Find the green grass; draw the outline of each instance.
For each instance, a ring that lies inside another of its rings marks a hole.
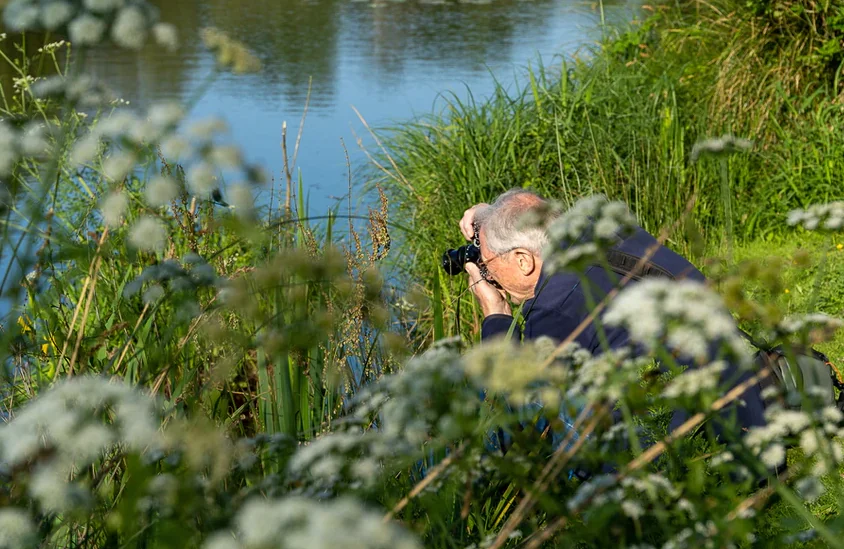
[[[734,58],[744,56],[736,35],[748,40],[763,16],[727,1],[658,8],[653,16],[620,32],[606,32],[611,37],[579,57],[527,69],[522,85],[508,92],[502,84],[488,100],[448,96],[441,111],[380,132],[392,162],[382,159],[372,178],[384,184],[399,217],[413,229],[400,264],[411,277],[425,282],[429,294],[434,280],[455,311],[464,284],[440,277],[437,260],[443,250],[463,243],[456,224],[465,209],[513,187],[527,187],[566,205],[587,194],[601,193],[629,204],[644,228],[655,234],[686,216],[686,225],[711,246],[725,245],[725,227],[732,226],[736,243],[768,240],[789,234],[784,222],[789,210],[844,197],[837,174],[844,173],[844,136],[840,127],[837,79],[808,77],[810,61],[803,59],[786,84],[777,80],[783,57],[765,53],[763,66],[749,65],[742,71]],[[751,153],[731,156],[727,161],[728,187],[724,196],[720,162],[706,157],[694,164],[689,157],[695,142],[728,131],[757,141]],[[788,39],[772,31],[759,38],[764,50],[788,48]],[[685,254],[692,251],[687,230],[674,232],[667,245]],[[445,311],[442,328],[446,334],[459,332],[457,317]],[[466,296],[459,301],[471,324],[478,324],[471,300]],[[741,102],[759,76],[760,85],[751,91],[759,102]],[[744,86],[740,96],[729,96],[727,84]]]

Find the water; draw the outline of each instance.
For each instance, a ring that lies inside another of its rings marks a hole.
[[[208,88],[191,113],[191,117],[222,116],[229,122],[233,140],[244,148],[248,159],[262,163],[277,179],[282,175],[281,126],[286,120],[291,150],[312,79],[310,101],[297,163],[307,190],[312,213],[322,212],[338,198],[347,195],[348,177],[342,142],[347,146],[354,168],[363,165],[365,156],[356,142],[357,135],[368,148],[375,145],[352,108],[356,108],[371,126],[381,126],[430,112],[442,105],[439,94],[456,93],[458,97],[483,97],[493,89],[494,78],[511,85],[529,61],[558,62],[557,55],[568,55],[600,35],[601,6],[576,0],[493,0],[489,3],[389,2],[378,4],[348,0],[158,0],[162,19],[178,26],[183,47],[175,54],[151,45],[138,54],[107,47],[92,53],[87,66],[134,106],[143,108],[160,99],[187,99],[199,90],[214,66],[213,56],[202,46],[199,34],[203,27],[214,26],[247,44],[264,63],[260,74],[241,76],[224,73]],[[626,0],[610,0],[603,5],[607,21],[629,19],[634,9]],[[354,186],[365,183],[356,172]]]

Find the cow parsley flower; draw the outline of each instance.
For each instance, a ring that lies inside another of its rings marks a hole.
[[[705,391],[711,391],[717,388],[721,373],[726,369],[726,363],[722,361],[717,361],[705,366],[685,371],[681,374],[670,381],[662,394],[667,398],[674,399],[684,397],[693,397]]]
[[[588,401],[602,401],[606,400],[614,402],[620,400],[631,385],[640,381],[640,375],[643,369],[652,364],[652,360],[646,357],[633,357],[630,348],[616,349],[591,357],[584,361],[570,381],[566,393],[567,398],[573,402],[580,402],[584,398]]]
[[[97,44],[101,41],[106,28],[105,22],[101,19],[88,13],[84,13],[71,21],[68,26],[68,30],[70,41],[77,46],[92,46]]]
[[[554,349],[553,344],[547,346],[544,340],[540,339],[534,342],[527,342],[523,345],[515,345],[510,341],[503,338],[471,348],[464,356],[465,370],[478,387],[505,396],[512,405],[518,407],[523,406],[534,400],[538,388],[550,385],[561,386],[574,371],[569,367],[543,368],[546,359]],[[544,402],[553,407],[553,402]]]
[[[154,104],[148,111],[148,120],[155,128],[162,132],[169,131],[177,126],[185,116],[185,112],[183,107],[180,103],[172,101],[167,101]]]
[[[243,219],[251,219],[254,213],[255,204],[251,188],[247,183],[237,183],[228,188],[228,197],[229,201],[233,207],[236,214]]]
[[[831,336],[844,325],[844,321],[840,319],[821,313],[807,313],[809,314],[793,315],[784,318],[777,327],[780,333],[793,335],[794,334],[803,335],[809,332],[816,332],[826,334],[827,337]]]
[[[167,23],[158,23],[153,26],[152,30],[153,36],[157,44],[171,52],[177,51],[179,46],[178,32],[174,25]]]
[[[172,177],[164,175],[160,175],[152,178],[147,184],[145,191],[145,196],[147,201],[150,206],[155,207],[165,206],[169,204],[179,196],[179,188],[178,184]]]
[[[103,175],[108,179],[115,182],[119,182],[126,178],[131,172],[135,166],[137,158],[133,153],[127,152],[117,152],[104,159],[103,164]]]
[[[710,138],[699,141],[693,146],[690,157],[692,163],[696,162],[701,155],[710,155],[714,156],[727,155],[735,153],[748,151],[752,148],[753,142],[749,140],[736,137],[730,134],[725,134],[719,138]]]
[[[177,160],[189,154],[190,154],[191,148],[190,143],[184,138],[178,135],[171,135],[163,140],[160,144],[160,149],[163,156],[168,159]]]
[[[210,196],[212,192],[218,189],[218,182],[213,168],[208,162],[198,162],[190,167],[186,175],[187,184],[190,190],[196,195],[204,198]]]
[[[106,226],[114,228],[120,225],[123,220],[129,205],[129,200],[127,195],[121,191],[116,191],[107,195],[102,202],[101,206],[101,210]]]
[[[120,46],[128,49],[139,50],[143,47],[146,41],[148,30],[148,23],[144,14],[138,7],[131,5],[123,8],[119,11],[111,28],[111,37],[114,43]]]
[[[0,510],[0,548],[7,549],[21,549],[35,546],[36,538],[35,536],[36,532],[34,524],[28,514],[22,510],[8,507]]]
[[[642,517],[645,513],[644,509],[638,502],[627,500],[622,502],[621,507],[624,514],[633,519],[638,519]]]
[[[89,466],[107,451],[118,445],[126,450],[140,453],[162,447],[163,441],[159,435],[158,413],[154,402],[131,386],[121,383],[113,383],[103,377],[83,376],[62,381],[24,406],[10,422],[0,427],[0,466],[11,469],[19,469],[25,465],[33,467],[28,489],[45,509],[61,512],[85,502],[90,496],[86,489],[72,482],[73,474]],[[106,420],[103,412],[111,411]]]
[[[93,160],[99,152],[101,143],[99,137],[93,134],[90,134],[81,139],[77,140],[71,153],[71,162],[76,166],[81,167],[85,164]]]
[[[259,549],[270,547],[289,549],[307,547],[311,549],[332,549],[339,547],[378,549],[421,549],[422,545],[414,536],[396,523],[383,521],[381,513],[368,510],[356,501],[348,498],[325,501],[317,501],[299,497],[289,497],[275,500],[252,499],[242,507],[235,518],[235,533],[234,544],[230,543],[228,535],[221,532],[212,537],[203,549],[237,547],[241,549]]]
[[[45,29],[53,31],[57,29],[69,21],[75,12],[74,6],[67,2],[63,1],[53,1],[45,5],[41,13],[41,21]]]
[[[242,159],[239,147],[231,145],[226,146],[217,146],[212,148],[210,155],[212,162],[221,167],[234,169],[239,168],[242,164]]]
[[[120,8],[125,4],[126,0],[84,0],[84,4],[85,8],[93,12],[100,13],[105,13],[113,11]]]
[[[686,279],[678,281],[650,278],[624,288],[608,306],[603,318],[607,325],[623,327],[627,329],[632,340],[654,350],[664,345],[670,350],[679,352],[688,357],[690,349],[699,355],[692,357],[704,364],[713,358],[704,353],[715,342],[721,342],[727,345],[736,356],[745,360],[749,358],[746,345],[742,342],[733,317],[726,309],[720,296],[702,283]]]
[[[798,480],[795,484],[795,488],[798,494],[805,500],[810,503],[814,502],[823,495],[825,491],[825,487],[817,477],[810,476]]]
[[[20,147],[23,154],[27,156],[39,157],[49,153],[50,145],[47,139],[47,134],[45,126],[39,123],[30,123],[24,128],[20,138]]]
[[[129,237],[129,241],[131,245],[140,250],[153,251],[163,251],[167,241],[167,231],[165,226],[158,218],[150,216],[144,216],[137,220],[130,230]]]
[[[338,432],[324,435],[305,445],[300,446],[288,463],[288,472],[293,478],[305,482],[315,482],[319,490],[330,490],[337,482],[346,481],[353,487],[369,486],[376,480],[379,469],[379,460],[389,452],[388,446],[380,443],[378,433],[365,433],[358,431]],[[367,472],[366,477],[360,477],[356,473]]]
[[[785,463],[785,459],[786,455],[785,448],[782,444],[772,444],[760,454],[760,459],[765,466],[773,469]]]
[[[26,0],[16,0],[8,5],[3,11],[3,21],[8,29],[14,31],[22,32],[36,29],[39,23],[40,13],[39,7]]]
[[[452,440],[464,434],[462,429],[474,426],[481,402],[479,391],[465,383],[464,365],[450,340],[444,340],[424,353],[410,360],[400,372],[381,377],[378,382],[358,393],[355,399],[356,415],[363,420],[373,413],[380,413],[383,418],[380,432],[395,448],[413,452],[429,441],[438,439],[443,436],[439,426],[445,424],[450,426],[448,439]],[[444,416],[450,416],[453,421],[443,423]],[[460,433],[454,433],[454,425],[461,429]]]
[[[789,212],[787,219],[787,224],[792,226],[799,225],[808,230],[833,231],[840,230],[844,225],[844,201],[837,201],[828,203],[812,205],[805,209],[796,209]]]
[[[543,251],[544,263],[551,272],[582,269],[591,264],[601,265],[605,259],[602,254],[634,231],[636,227],[636,220],[624,203],[616,201],[611,202],[601,195],[594,195],[577,201],[572,208],[555,219],[548,228],[549,243]]]

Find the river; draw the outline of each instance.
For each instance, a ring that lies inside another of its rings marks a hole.
[[[137,53],[107,47],[91,52],[87,66],[134,107],[142,108],[161,99],[186,99],[198,90],[214,67],[214,57],[203,47],[199,35],[201,28],[215,26],[245,43],[262,60],[263,70],[258,74],[239,76],[224,73],[209,87],[190,114],[193,119],[217,114],[228,122],[234,141],[243,147],[249,160],[260,162],[278,178],[283,164],[280,146],[282,122],[287,121],[291,143],[300,123],[311,83],[310,101],[297,163],[307,190],[311,212],[322,212],[338,198],[347,195],[348,179],[343,143],[347,146],[356,169],[366,160],[355,138],[361,137],[366,148],[375,146],[352,108],[356,108],[371,126],[378,127],[406,120],[442,108],[442,95],[452,93],[465,100],[470,92],[477,100],[492,92],[495,79],[508,86],[519,80],[529,62],[559,63],[558,55],[568,55],[600,36],[602,13],[607,21],[629,20],[637,3],[622,0],[610,0],[602,4],[572,0],[389,1],[379,2],[344,0],[158,0],[162,20],[177,25],[182,43],[178,52],[170,53],[152,45]],[[358,174],[353,178],[356,188],[363,182]]]

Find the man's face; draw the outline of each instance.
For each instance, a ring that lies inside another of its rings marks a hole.
[[[512,294],[512,290],[520,287],[518,283],[521,277],[521,272],[513,262],[509,252],[499,255],[493,254],[486,245],[484,231],[482,228],[478,235],[481,259],[486,266],[490,278],[495,280],[506,291]]]

